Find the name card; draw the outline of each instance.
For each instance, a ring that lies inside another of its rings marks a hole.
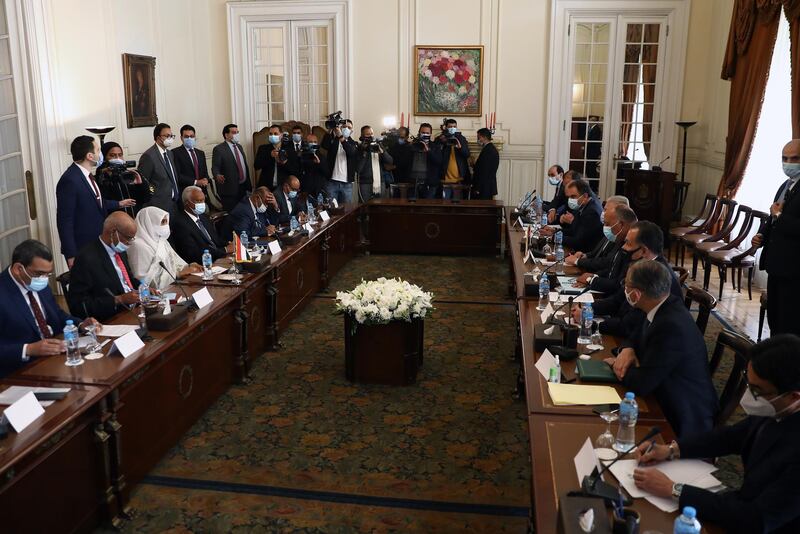
[[[17,433],[21,432],[35,420],[39,417],[44,414],[44,409],[36,398],[32,391],[26,394],[20,399],[4,410],[4,414],[13,428]]]
[[[338,208],[339,207],[338,200],[335,198],[332,199],[332,204],[334,208]]]
[[[320,212],[319,215],[323,222],[330,220],[330,216],[327,212],[327,211],[324,210]]]
[[[555,367],[555,357],[546,349],[542,354],[539,359],[535,364],[536,368],[546,380],[549,380],[550,372],[551,368]]]
[[[303,227],[309,234],[309,235],[313,234],[314,230],[311,224],[310,223],[306,223]]]
[[[585,477],[591,476],[595,469],[599,471],[601,467],[595,452],[590,438],[588,438],[574,458],[574,463],[578,479],[580,485]]]
[[[193,293],[192,297],[199,309],[202,309],[207,306],[213,302],[213,298],[210,294],[207,287]]]
[[[273,240],[268,243],[268,247],[271,254],[274,255],[280,253],[282,250],[280,244],[278,240]]]
[[[119,351],[123,358],[127,358],[140,349],[144,347],[144,342],[139,337],[135,331],[132,331],[116,339],[112,348],[109,352],[109,355],[115,349]]]

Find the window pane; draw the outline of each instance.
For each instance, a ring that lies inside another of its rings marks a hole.
[[[0,196],[4,195],[8,192],[24,188],[24,176],[22,166],[22,159],[21,155],[16,155],[0,161]]]
[[[25,240],[30,238],[30,232],[26,222],[25,227],[11,233],[0,239],[0,267],[4,268],[8,266],[10,262],[14,248]]]
[[[12,78],[8,78],[0,81],[0,116],[8,115],[16,113],[16,107],[14,95],[13,80]]]
[[[0,76],[11,75],[10,47],[9,49],[9,38],[0,38]]]
[[[27,206],[24,192],[20,192],[0,200],[0,232],[17,227],[29,225]]]
[[[284,89],[282,85],[270,85],[270,101],[275,102],[284,102]]]
[[[0,121],[0,157],[11,153],[20,151],[20,143],[18,126],[16,117],[11,117],[4,120]]]
[[[328,41],[328,28],[324,26],[320,26],[312,29],[313,35],[313,44],[318,45],[327,45]]]
[[[0,0],[0,35],[4,35],[8,33],[7,26],[5,7],[5,0]]]

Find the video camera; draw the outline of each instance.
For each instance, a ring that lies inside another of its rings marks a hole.
[[[311,156],[316,155],[319,149],[319,143],[310,143],[304,142],[301,146],[301,151],[304,156]]]
[[[136,161],[128,160],[122,164],[116,163],[107,163],[105,167],[101,170],[101,174],[104,180],[108,180],[119,184],[132,185],[136,178],[136,173],[135,173],[127,169],[136,168]]]
[[[367,151],[376,153],[386,149],[383,143],[384,139],[383,137],[362,137],[360,140],[359,149],[365,152]]]
[[[449,146],[453,146],[457,145],[459,141],[456,137],[458,130],[456,133],[450,134],[447,129],[447,122],[451,119],[447,118],[444,118],[441,127],[443,138],[445,143]]]
[[[342,111],[337,111],[327,116],[325,123],[325,128],[328,130],[332,130],[339,126],[342,126],[346,124],[347,120],[342,118]]]

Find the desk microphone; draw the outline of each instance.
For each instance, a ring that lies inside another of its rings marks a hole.
[[[159,261],[159,266],[174,280],[175,284],[181,292],[186,300],[187,310],[192,311],[199,309],[195,302],[193,298],[189,297],[186,292],[182,285],[179,283],[177,279],[169,270],[164,264],[163,261]]]
[[[625,454],[620,454],[616,459],[606,465],[596,474],[584,477],[581,486],[582,491],[585,495],[593,497],[599,497],[611,502],[619,501],[619,489],[601,480],[601,476],[613,465],[622,458]],[[641,444],[662,432],[658,426],[653,426],[645,436],[634,445],[631,451],[637,449]]]
[[[670,159],[671,156],[669,154],[667,157],[660,161],[657,165],[653,166],[651,170],[656,171],[660,171],[662,170],[661,165],[665,162]]]
[[[149,331],[146,325],[146,322],[142,322],[140,319],[140,325],[136,332],[140,339],[147,341],[152,340],[152,336],[149,336]],[[103,290],[115,300],[116,296],[108,287],[104,287]],[[126,309],[131,310],[133,306],[123,305]],[[144,313],[144,310],[141,311]]]

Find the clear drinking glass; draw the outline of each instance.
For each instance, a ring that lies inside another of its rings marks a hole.
[[[100,344],[97,338],[96,329],[97,331],[97,325],[93,323],[89,323],[86,327],[86,330],[89,336],[90,341],[85,350],[88,354],[100,352],[101,349]]]
[[[603,345],[603,337],[599,330],[599,324],[600,324],[597,320],[593,320],[591,332],[592,332],[591,337],[591,345],[602,347]]]
[[[603,453],[606,453],[610,456],[611,454],[606,452],[606,449],[614,451],[613,446],[615,442],[615,437],[611,430],[611,424],[618,419],[618,411],[605,411],[600,414],[600,416],[606,423],[606,430],[595,439],[595,449],[603,449]],[[613,458],[600,457],[604,455],[599,454],[599,459],[607,461],[612,460],[617,456],[615,452]]]

